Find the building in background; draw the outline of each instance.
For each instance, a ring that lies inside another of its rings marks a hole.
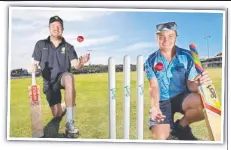
[[[200,59],[203,67],[206,68],[221,68],[222,66],[222,53],[218,53],[216,56],[208,58],[202,58]]]

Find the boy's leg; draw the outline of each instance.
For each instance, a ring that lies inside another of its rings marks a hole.
[[[174,112],[179,112],[184,115],[183,117],[175,122],[174,126],[177,136],[182,140],[197,140],[196,136],[195,138],[191,130],[190,125],[192,123],[203,120],[204,118],[200,96],[196,93],[192,93],[186,92],[179,95],[172,99],[172,108]]]
[[[64,94],[64,98],[66,109],[66,132],[72,136],[70,137],[74,136],[79,135],[79,130],[75,127],[74,118],[74,114],[75,107],[74,109],[75,103],[76,94],[75,87],[74,78],[72,74],[67,72],[66,72],[62,74],[58,77],[58,86],[60,86],[60,88],[65,90]]]
[[[182,105],[183,113],[184,111],[184,116],[181,120],[180,123],[182,126],[186,126],[195,122],[197,122],[203,120],[204,118],[203,108],[200,96],[198,93],[192,93],[186,97]]]
[[[149,129],[151,130],[152,134],[152,139],[155,140],[167,140],[170,134],[170,131],[172,119],[171,102],[171,101],[167,100],[169,101],[166,101],[160,102],[160,107],[162,114],[166,116],[166,117],[163,122],[158,123],[151,119],[151,115],[150,113],[149,120]]]
[[[66,109],[65,102],[62,102],[62,104],[60,99],[60,102],[55,105],[52,107],[51,108],[51,109],[53,113],[54,115],[55,113],[55,117],[63,117],[66,113]]]
[[[54,91],[53,88],[48,88],[50,89],[47,89],[46,93],[45,93],[47,101],[48,101],[53,117],[61,117],[63,112],[61,105],[61,93],[60,89],[59,91]]]

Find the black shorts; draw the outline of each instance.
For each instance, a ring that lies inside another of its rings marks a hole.
[[[61,89],[65,89],[64,88],[61,84],[61,80],[62,76],[64,73],[62,73],[58,75],[56,79],[52,84],[48,85],[44,85],[43,91],[46,96],[46,98],[48,102],[50,107],[51,107],[59,103],[61,103],[62,96],[61,93]]]
[[[185,99],[190,93],[191,92],[184,92],[168,100],[162,101],[160,101],[160,109],[163,115],[167,116],[166,117],[163,122],[159,122],[159,123],[154,121],[153,119],[152,121],[150,114],[149,117],[149,128],[151,131],[151,127],[158,124],[170,124],[170,127],[173,128],[174,119],[174,115],[177,111],[178,112],[182,114],[184,114],[182,107],[182,104]]]

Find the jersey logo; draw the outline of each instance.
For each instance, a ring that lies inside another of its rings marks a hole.
[[[61,52],[63,54],[65,54],[65,47],[62,47]]]

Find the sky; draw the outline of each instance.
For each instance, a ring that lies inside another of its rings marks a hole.
[[[113,9],[102,9],[98,10],[90,9],[56,9],[48,8],[44,9],[38,8],[29,9],[23,8],[11,8],[9,22],[10,20],[10,44],[10,69],[27,68],[31,60],[31,56],[33,52],[35,44],[38,40],[44,39],[49,36],[49,30],[48,25],[50,16],[59,15],[64,21],[64,31],[63,36],[66,40],[68,42],[74,46],[78,56],[84,55],[90,52],[91,54],[90,64],[101,64],[108,65],[108,57],[115,57],[115,64],[122,64],[125,55],[129,55],[131,59],[131,64],[136,64],[136,59],[138,55],[144,56],[144,60],[151,54],[159,49],[155,38],[155,26],[160,23],[174,21],[178,24],[178,36],[176,44],[178,46],[185,49],[189,49],[189,44],[193,43],[197,46],[200,57],[208,57],[208,49],[206,36],[210,36],[209,43],[209,57],[214,56],[223,50],[223,14],[220,12],[198,12],[194,11],[188,12],[176,12],[150,11],[150,12],[138,10],[126,11],[127,10],[117,11]],[[76,40],[79,35],[84,36],[84,41],[80,43]]]

